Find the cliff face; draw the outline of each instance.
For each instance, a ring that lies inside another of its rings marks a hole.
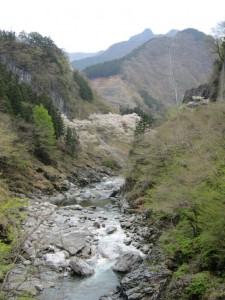
[[[80,86],[74,79],[73,71],[70,66],[69,62],[62,51],[49,38],[43,37],[37,33],[31,33],[22,37],[11,36],[10,33],[0,32],[0,63],[6,66],[8,70],[18,77],[20,82],[29,85],[39,95],[46,95],[51,98],[54,104],[61,112],[66,114],[70,117],[85,117],[94,112],[98,112],[105,109],[101,107],[102,103],[96,97],[89,103],[83,99],[80,93]]]

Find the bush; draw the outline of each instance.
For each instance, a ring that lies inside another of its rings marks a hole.
[[[195,275],[191,280],[191,281],[185,290],[189,297],[189,299],[200,299],[200,298],[205,292],[210,285],[210,277],[209,272],[203,272]]]

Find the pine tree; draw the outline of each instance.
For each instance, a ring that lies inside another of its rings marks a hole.
[[[79,139],[76,130],[73,128],[67,127],[65,137],[66,149],[66,153],[73,157],[77,156],[77,152],[79,145]]]
[[[53,155],[55,150],[56,150],[56,140],[54,128],[51,116],[49,115],[47,110],[46,110],[42,104],[38,105],[36,105],[33,110],[34,128],[35,153],[40,159],[42,161],[47,164],[51,164],[52,160],[51,156]]]

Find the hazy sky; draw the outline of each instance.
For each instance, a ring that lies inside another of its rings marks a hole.
[[[111,45],[117,42],[129,39],[129,37],[143,31],[144,29],[149,28],[155,33],[165,33],[172,29],[178,29],[180,30],[191,27],[207,33],[221,21],[225,20],[225,13],[224,0],[0,0],[0,30],[13,30],[18,33],[23,30],[27,32],[36,31],[45,36],[50,36],[59,47],[71,52],[93,52],[106,49]]]

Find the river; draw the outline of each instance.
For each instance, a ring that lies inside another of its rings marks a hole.
[[[71,230],[78,227],[81,230],[88,229],[92,238],[91,250],[92,254],[89,258],[85,260],[94,270],[94,275],[86,277],[74,276],[67,276],[60,278],[55,278],[54,287],[45,288],[38,297],[39,300],[97,300],[102,296],[119,285],[119,279],[117,274],[111,268],[122,251],[136,251],[143,254],[133,246],[124,244],[124,241],[129,238],[122,228],[120,224],[122,216],[117,204],[115,204],[115,200],[110,198],[111,193],[119,188],[123,183],[122,177],[104,178],[101,183],[92,184],[88,186],[74,190],[74,197],[70,194],[69,200],[61,202],[64,205],[59,208],[59,212],[62,212],[62,215],[69,211],[69,208],[74,205],[79,205],[84,208],[77,211],[73,211],[73,217],[69,216],[70,220],[73,224]],[[110,230],[115,232],[108,233]],[[95,221],[95,226],[92,225]],[[50,282],[53,279],[49,278]]]

